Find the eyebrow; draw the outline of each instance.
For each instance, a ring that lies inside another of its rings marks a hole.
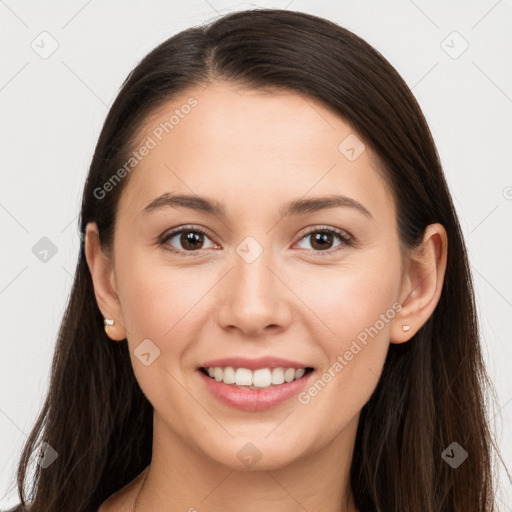
[[[281,207],[279,211],[282,217],[286,217],[305,214],[331,208],[342,207],[346,207],[354,209],[360,212],[369,218],[373,219],[372,215],[362,204],[355,200],[346,196],[340,195],[329,195],[329,196],[306,199],[298,199],[290,201]],[[193,195],[164,193],[149,203],[141,212],[144,216],[154,211],[169,207],[181,207],[195,210],[216,216],[221,219],[226,219],[226,212],[224,207],[219,203],[213,200],[207,198]]]

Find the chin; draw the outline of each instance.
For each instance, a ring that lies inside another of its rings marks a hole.
[[[241,471],[264,471],[280,469],[294,463],[300,457],[304,450],[304,445],[298,444],[297,446],[289,444],[285,445],[277,438],[271,441],[265,438],[266,433],[259,438],[256,436],[249,440],[245,437],[242,439],[232,439],[228,446],[219,446],[217,450],[211,452],[211,446],[209,447],[208,454],[211,460],[232,470]]]

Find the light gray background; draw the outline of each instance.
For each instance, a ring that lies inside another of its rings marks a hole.
[[[2,238],[0,257],[1,370],[0,377],[0,508],[6,508],[18,502],[13,491],[15,465],[45,395],[56,336],[70,288],[79,248],[77,221],[80,197],[93,150],[106,114],[126,75],[149,50],[178,31],[229,11],[257,7],[275,7],[314,13],[338,23],[367,40],[391,62],[411,87],[422,108],[433,133],[466,238],[475,282],[486,362],[499,397],[493,411],[498,438],[506,466],[512,471],[512,388],[510,320],[512,316],[511,228],[512,212],[512,170],[510,154],[512,139],[512,1],[453,2],[416,0],[372,1],[313,1],[287,0],[237,4],[219,0],[130,2],[89,0],[30,2],[0,0],[0,35],[2,54],[0,85],[2,150],[0,156],[0,223]],[[47,237],[57,246],[57,253],[44,264],[31,250],[42,237]],[[512,492],[500,467],[502,510],[512,510]],[[39,55],[51,49],[52,37],[59,46],[47,59]]]

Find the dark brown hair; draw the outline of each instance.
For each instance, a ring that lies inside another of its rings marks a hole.
[[[82,242],[72,290],[58,336],[47,398],[22,453],[17,474],[18,493],[23,506],[28,498],[32,512],[94,512],[102,502],[137,476],[151,462],[153,409],[134,378],[126,340],[115,343],[105,334],[84,252],[83,239],[87,222],[97,222],[103,248],[111,248],[118,201],[129,175],[100,200],[96,193],[130,157],[145,120],[163,103],[192,87],[218,79],[252,88],[282,88],[314,97],[347,121],[376,155],[395,199],[401,246],[411,249],[420,244],[426,225],[439,222],[445,227],[449,241],[447,267],[441,297],[433,314],[408,343],[390,345],[380,382],[361,412],[351,470],[351,482],[355,503],[361,512],[488,512],[496,509],[492,469],[492,448],[496,449],[486,418],[485,390],[494,392],[483,364],[472,282],[464,240],[431,133],[414,96],[398,73],[374,48],[353,33],[329,21],[306,13],[269,9],[258,9],[232,13],[199,27],[190,28],[166,40],[147,55],[128,76],[107,117],[98,141],[83,193],[80,227]],[[48,443],[59,455],[46,470],[36,466],[29,497],[23,493],[30,461],[39,441]],[[454,470],[440,455],[454,441],[468,451],[468,459]]]

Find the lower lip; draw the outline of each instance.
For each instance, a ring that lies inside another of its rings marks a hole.
[[[199,370],[198,372],[209,390],[220,402],[239,409],[254,412],[269,409],[278,405],[299,393],[306,385],[309,379],[314,373],[310,371],[301,378],[297,380],[263,389],[245,389],[226,384],[221,381],[216,381]]]

